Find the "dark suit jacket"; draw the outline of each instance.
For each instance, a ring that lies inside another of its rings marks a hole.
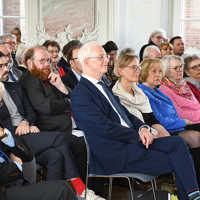
[[[42,131],[53,131],[57,130],[58,131],[62,131],[71,130],[71,107],[68,100],[68,96],[59,91],[58,89],[49,83],[50,87],[47,87],[43,81],[38,78],[34,76],[28,71],[21,77],[21,78],[20,82],[22,87],[24,90],[37,116],[36,122],[35,123],[39,128]]]
[[[71,96],[72,110],[76,121],[79,128],[85,132],[90,148],[90,172],[95,173],[102,174],[118,173],[122,171],[126,164],[128,156],[134,154],[135,160],[140,159],[144,155],[144,151],[139,151],[133,146],[141,145],[139,142],[139,138],[138,129],[144,123],[131,114],[122,106],[126,113],[133,126],[129,128],[125,127],[121,125],[119,117],[103,94],[89,81],[82,77],[80,81],[77,85],[73,91]],[[116,98],[119,103],[119,100],[117,96]]]
[[[144,61],[143,60],[143,56],[145,48],[151,45],[155,45],[156,46],[151,40],[149,43],[142,46],[139,53],[140,62]]]
[[[10,95],[14,102],[17,107],[18,110],[21,116],[31,124],[34,124],[35,120],[36,120],[36,116],[30,103],[28,99],[24,93],[19,83],[8,82],[4,82],[4,85],[6,89]],[[9,128],[8,126],[7,128]]]
[[[70,66],[66,60],[62,57],[61,58],[57,64],[58,67],[62,67],[65,72],[67,72],[70,68]]]
[[[66,72],[66,73],[62,78],[63,83],[67,86],[72,90],[73,90],[76,85],[77,85],[78,81],[75,75],[71,69]]]
[[[14,136],[15,143],[15,147],[12,147],[12,148],[6,145],[2,142],[0,140],[0,146],[3,152],[7,154],[8,158],[11,152],[20,158],[21,158],[23,162],[28,162],[32,160],[33,159],[33,155],[31,150],[24,140],[19,136]],[[21,172],[16,165],[12,162],[8,163],[4,162],[2,163],[0,163],[0,185],[5,185],[23,177]]]

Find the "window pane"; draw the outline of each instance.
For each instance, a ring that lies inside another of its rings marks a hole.
[[[64,31],[65,26],[69,24],[71,25],[71,30],[73,30],[73,37],[79,36],[81,33],[81,31],[86,27],[83,25],[87,24],[87,27],[91,32],[94,28],[94,23],[95,19],[94,10],[94,0],[62,0],[59,1],[55,0],[42,0],[42,21],[44,22],[44,26],[46,31],[50,36],[54,36],[58,33]]]
[[[184,18],[200,18],[200,13],[199,11],[200,7],[200,3],[199,5],[200,1],[198,0],[184,0]]]
[[[4,18],[3,21],[3,27],[4,33],[10,33],[10,32],[13,28],[17,26],[18,27],[20,27],[20,18]]]
[[[20,0],[3,0],[3,15],[6,16],[20,16]]]
[[[200,49],[200,21],[190,22],[185,21],[184,24],[184,37],[185,45],[186,49],[188,47],[195,47]]]

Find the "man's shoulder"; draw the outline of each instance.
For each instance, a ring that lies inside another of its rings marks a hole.
[[[92,94],[93,92],[94,94],[93,87],[95,87],[92,83],[85,78],[82,77],[80,81],[79,81],[75,87],[72,92],[71,97],[72,99],[74,96],[78,96],[77,95],[81,97],[81,96],[85,95],[88,96]]]
[[[40,79],[34,76],[28,71],[24,73],[20,79],[20,81],[24,86],[24,84],[28,84],[34,82],[38,82],[39,80]]]

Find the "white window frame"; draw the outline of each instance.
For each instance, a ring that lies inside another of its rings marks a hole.
[[[7,16],[3,15],[3,0],[0,0],[0,35],[5,34],[5,33],[3,29],[3,20],[6,19],[12,18],[14,19],[19,18],[20,20],[20,28],[24,26],[25,26],[25,8],[24,10],[25,6],[25,0],[20,0],[20,16],[9,15]],[[24,30],[23,28],[22,31],[22,35],[24,31]]]
[[[176,36],[178,35],[184,38],[184,21],[199,21],[200,23],[200,18],[184,18],[184,0],[174,0],[173,3],[173,19],[172,32],[172,36]],[[200,53],[199,49],[190,47],[192,48],[185,49],[185,53],[193,54],[194,53]]]

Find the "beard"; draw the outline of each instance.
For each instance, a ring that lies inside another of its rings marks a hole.
[[[43,69],[39,69],[33,62],[33,65],[31,69],[30,68],[30,73],[35,76],[42,80],[43,81],[49,80],[48,79],[50,72],[51,74],[51,69],[49,68]]]

